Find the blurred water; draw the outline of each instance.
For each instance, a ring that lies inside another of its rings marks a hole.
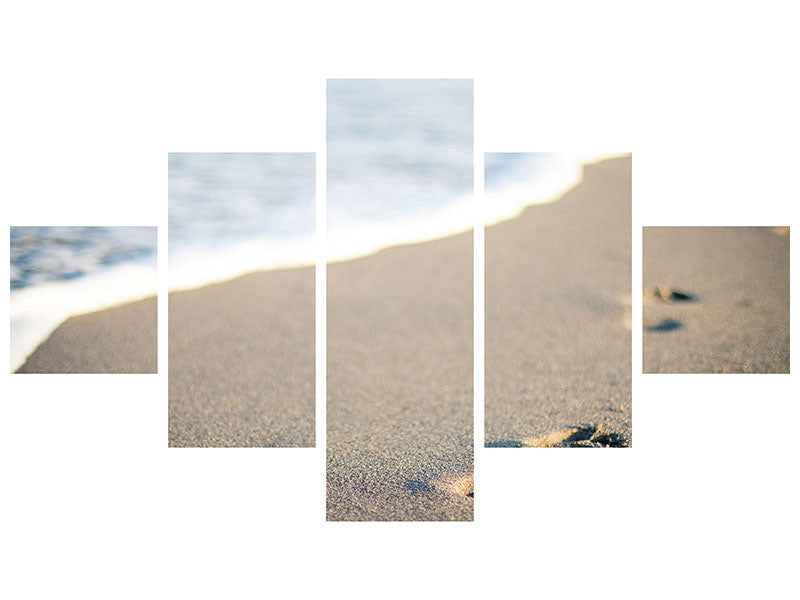
[[[328,224],[333,227],[346,220],[364,221],[389,219],[403,215],[424,213],[472,192],[473,172],[473,109],[471,80],[377,80],[329,80],[327,99]]]
[[[542,176],[547,171],[547,164],[553,160],[553,154],[547,153],[486,153],[484,157],[485,179],[485,189],[490,192],[499,190],[506,186],[523,181],[535,182],[537,178]]]
[[[169,235],[171,250],[180,251],[186,248],[222,246],[249,238],[265,237],[288,238],[314,234],[314,155],[309,153],[170,153],[169,158]]]
[[[468,80],[329,80],[327,98],[327,199],[328,255],[330,259],[352,258],[389,245],[427,239],[470,228],[473,220],[472,82]],[[248,271],[313,264],[315,260],[314,219],[314,154],[281,153],[185,153],[169,155],[169,177],[170,289],[183,289],[230,278]]]
[[[473,151],[473,93],[471,80],[449,79],[334,79],[327,82],[327,178],[328,256],[334,260],[365,254],[386,246],[432,238],[467,229],[472,222]]]
[[[11,291],[50,281],[70,280],[126,262],[148,260],[155,266],[156,240],[156,230],[152,227],[11,227],[10,238],[10,267]]]
[[[155,227],[10,227],[10,324],[11,338],[10,355],[12,371],[20,366],[28,355],[64,320],[70,316],[92,311],[156,294],[157,288],[156,261],[157,231]]]
[[[170,153],[169,158],[169,289],[183,289],[231,278],[249,271],[310,264],[314,262],[315,155],[311,153]]]

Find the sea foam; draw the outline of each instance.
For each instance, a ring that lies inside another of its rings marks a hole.
[[[10,297],[10,366],[12,372],[19,368],[30,354],[67,318],[152,296],[157,293],[157,281],[155,260],[144,262],[134,262],[122,263],[72,280],[47,282],[12,291]]]

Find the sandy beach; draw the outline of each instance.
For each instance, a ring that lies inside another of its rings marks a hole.
[[[154,297],[100,311],[71,317],[59,326],[26,360],[16,373],[157,373],[157,303]]]
[[[784,227],[645,227],[643,233],[643,369],[645,373],[789,373],[789,230]]]
[[[529,207],[516,219],[486,228],[485,403],[485,442],[488,447],[631,446],[631,342],[630,319],[631,261],[631,158],[610,159],[584,168],[583,182],[550,204]]]
[[[314,267],[251,273],[230,281],[187,291],[171,293],[169,299],[169,446],[174,447],[313,447],[315,434],[315,328]]]
[[[473,314],[472,233],[467,233],[435,241],[391,248],[361,259],[327,266],[327,520],[471,520],[473,516]]]

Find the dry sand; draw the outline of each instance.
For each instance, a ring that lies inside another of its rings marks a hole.
[[[157,373],[157,305],[155,297],[143,300],[95,312],[69,318],[56,329],[27,359],[17,372],[22,373]]]
[[[171,293],[169,299],[169,446],[174,447],[313,447],[315,434],[315,326],[314,267],[308,267],[249,274],[230,281],[187,291]]]
[[[473,260],[472,233],[430,242],[392,248],[364,258],[328,266],[327,277],[327,518],[331,520],[471,520],[473,516]]]
[[[627,446],[631,444],[631,343],[630,318],[631,259],[631,158],[612,159],[585,167],[583,182],[553,203],[527,208],[519,218],[486,228],[485,403],[485,442],[488,447]]]
[[[645,373],[789,373],[789,228],[773,227],[645,227],[643,234],[643,283],[645,290],[643,301],[643,367]],[[675,296],[675,290],[688,297]]]

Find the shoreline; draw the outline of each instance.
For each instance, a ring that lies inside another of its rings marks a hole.
[[[71,373],[78,374],[101,373],[152,374],[157,373],[157,299],[155,295],[92,312],[70,316],[54,329],[52,333],[33,350],[13,373],[18,374],[46,373],[50,374]]]
[[[9,360],[12,372],[21,367],[34,352],[69,319],[96,313],[157,296],[157,273],[155,264],[139,261],[133,261],[102,268],[75,279],[48,281],[14,290],[10,294],[9,309],[11,340]]]

